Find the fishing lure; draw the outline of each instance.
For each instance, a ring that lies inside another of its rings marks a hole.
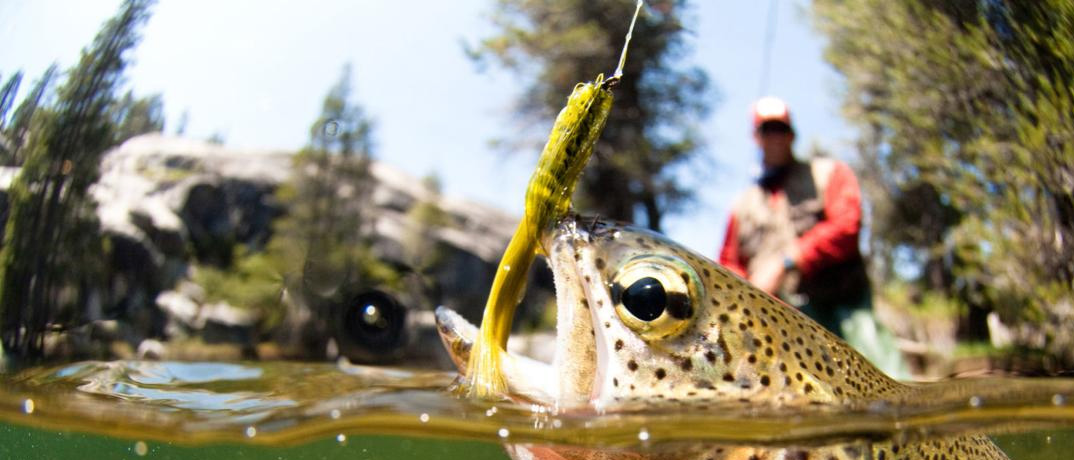
[[[547,142],[526,190],[524,214],[504,253],[494,279],[483,315],[480,332],[472,347],[467,374],[469,381],[466,387],[471,396],[487,398],[503,394],[507,387],[500,366],[516,308],[524,292],[527,273],[537,254],[543,251],[539,244],[540,235],[568,213],[576,184],[606,123],[613,101],[611,89],[620,80],[634,26],[643,2],[639,0],[626,39],[617,69],[611,78],[605,79],[603,74],[598,75],[595,81],[576,85],[565,106],[557,116]]]

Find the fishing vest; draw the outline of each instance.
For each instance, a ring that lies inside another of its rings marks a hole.
[[[782,263],[786,255],[792,253],[798,237],[825,219],[824,200],[826,189],[836,165],[834,159],[820,157],[806,163],[794,161],[783,183],[783,193],[773,197],[758,184],[746,190],[736,203],[735,217],[740,256],[748,261],[747,271],[752,274],[763,263]],[[788,302],[799,306],[808,303],[819,305],[842,303],[858,299],[868,290],[868,282],[863,259],[856,251],[854,257],[821,268],[807,278],[800,277],[797,271],[787,272],[776,294]]]

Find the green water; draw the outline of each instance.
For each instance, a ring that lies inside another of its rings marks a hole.
[[[480,402],[457,398],[449,391],[454,373],[328,364],[278,363],[235,364],[121,361],[77,363],[58,367],[31,369],[0,377],[0,459],[173,458],[281,458],[285,459],[380,458],[507,458],[500,444],[519,443],[569,445],[592,449],[656,452],[685,445],[719,445],[808,446],[893,438],[909,440],[968,433],[989,433],[1012,459],[1064,459],[1074,448],[1074,386],[1074,380],[986,379],[948,382],[924,387],[919,401],[868,404],[861,407],[822,407],[764,410],[734,404],[700,410],[641,407],[628,412],[600,414],[584,411],[562,411],[530,404]]]

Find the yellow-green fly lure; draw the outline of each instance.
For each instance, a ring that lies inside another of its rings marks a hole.
[[[480,332],[473,346],[466,374],[469,380],[468,390],[471,396],[487,398],[503,394],[506,388],[500,366],[516,308],[523,295],[527,273],[538,252],[540,235],[569,211],[574,190],[580,176],[606,123],[613,101],[611,88],[620,80],[632,31],[642,4],[639,0],[626,39],[617,70],[609,80],[601,74],[592,82],[576,85],[565,106],[558,115],[526,190],[524,215],[510,241],[497,270],[482,319]]]

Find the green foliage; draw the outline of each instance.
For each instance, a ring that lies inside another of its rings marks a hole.
[[[24,159],[21,154],[21,150],[26,140],[32,118],[37,109],[45,103],[45,98],[56,75],[57,67],[53,63],[37,81],[29,93],[16,108],[10,119],[5,122],[0,130],[6,142],[0,152],[0,164],[7,166],[20,165]]]
[[[227,270],[200,267],[195,281],[204,287],[210,301],[222,300],[239,307],[255,309],[261,314],[264,333],[281,324],[285,307],[280,295],[284,287],[300,287],[304,294],[328,298],[355,286],[395,287],[400,281],[400,275],[396,269],[380,260],[372,250],[370,194],[374,183],[369,171],[372,151],[372,124],[361,108],[350,101],[350,69],[345,67],[338,82],[328,93],[324,101],[321,114],[311,127],[309,144],[294,156],[293,179],[277,188],[276,197],[286,207],[285,214],[273,224],[273,235],[263,252],[248,252],[237,248],[234,267]]]
[[[684,0],[650,1],[637,22],[623,78],[615,93],[615,103],[600,142],[578,188],[578,205],[607,217],[630,222],[644,214],[648,227],[659,230],[663,214],[676,211],[691,199],[691,192],[677,183],[675,168],[691,161],[699,150],[700,140],[693,125],[708,112],[708,76],[699,68],[680,64],[688,51],[684,41],[686,8]],[[630,0],[561,0],[550,2],[500,0],[491,19],[499,34],[484,40],[472,54],[479,59],[491,59],[523,76],[529,85],[518,105],[518,115],[540,128],[533,130],[542,137],[577,82],[614,70],[635,4]]]
[[[9,190],[10,212],[0,258],[0,326],[5,350],[25,356],[37,356],[42,349],[44,332],[47,325],[56,321],[67,311],[77,312],[89,295],[90,286],[98,285],[104,249],[92,199],[88,195],[88,189],[99,177],[98,167],[102,155],[114,142],[115,125],[108,114],[127,63],[125,55],[138,41],[137,29],[149,16],[150,1],[128,0],[123,3],[117,15],[107,22],[59,89],[55,107],[36,109],[30,122],[29,138],[21,171]]]
[[[111,107],[110,114],[116,126],[114,143],[119,144],[133,137],[150,132],[163,132],[164,126],[164,108],[162,96],[158,94],[141,98],[135,98],[130,90],[124,96],[116,101]]]
[[[844,109],[847,117],[859,126],[863,184],[873,206],[873,248],[889,261],[896,252],[909,250],[922,270],[921,285],[969,304],[998,310],[1006,319],[1037,320],[1052,306],[1072,298],[1074,284],[1074,3],[1057,0],[1033,2],[949,2],[857,0],[850,1],[820,0],[813,2],[819,28],[830,38],[826,58],[844,75],[846,86]]]

